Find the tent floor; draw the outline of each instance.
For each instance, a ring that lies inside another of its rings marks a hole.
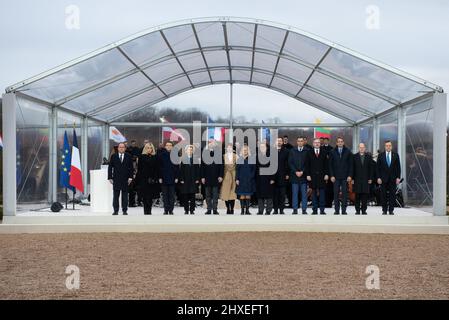
[[[326,215],[311,215],[311,208],[308,209],[308,215],[292,215],[292,209],[286,209],[286,215],[256,215],[257,209],[251,208],[252,215],[241,215],[238,209],[234,215],[226,215],[225,210],[219,209],[220,215],[205,215],[204,208],[197,208],[195,215],[185,215],[182,207],[175,207],[174,215],[163,215],[163,208],[155,207],[151,216],[143,216],[143,207],[129,208],[127,217],[122,215],[114,216],[110,213],[92,213],[89,206],[76,206],[75,210],[63,210],[56,214],[47,209],[36,211],[26,211],[18,212],[16,216],[5,216],[0,227],[0,233],[62,233],[95,232],[157,232],[161,233],[182,232],[224,232],[247,231],[272,231],[370,233],[425,234],[449,234],[449,216],[434,216],[430,213],[413,208],[396,208],[394,216],[382,216],[380,207],[368,207],[368,215],[364,216],[355,215],[354,207],[348,207],[348,216],[333,215],[334,209],[326,208]]]

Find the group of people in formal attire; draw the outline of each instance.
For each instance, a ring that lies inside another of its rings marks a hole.
[[[185,145],[180,161],[173,161],[174,142],[168,141],[157,149],[147,140],[142,148],[138,148],[134,141],[129,148],[123,143],[119,144],[109,160],[108,178],[113,185],[113,214],[117,215],[119,211],[119,200],[120,194],[123,214],[127,214],[130,185],[133,191],[137,190],[139,200],[143,205],[145,215],[151,214],[154,200],[159,198],[161,194],[165,215],[172,215],[175,207],[175,199],[179,198],[186,214],[194,214],[197,206],[197,196],[200,192],[206,201],[206,215],[219,214],[218,207],[219,198],[225,202],[227,214],[233,214],[236,200],[240,201],[241,215],[251,215],[250,208],[255,197],[258,209],[257,214],[284,214],[286,196],[291,200],[292,214],[298,214],[299,208],[302,214],[307,214],[309,195],[312,201],[312,214],[325,214],[326,203],[333,198],[334,214],[347,215],[348,195],[350,189],[355,195],[355,206],[356,214],[366,215],[370,193],[374,184],[379,185],[381,192],[382,214],[393,214],[396,200],[396,189],[401,180],[401,169],[399,155],[395,152],[391,141],[385,141],[384,150],[375,157],[367,151],[364,143],[358,144],[358,152],[354,154],[346,146],[342,137],[336,138],[336,147],[331,147],[327,138],[314,138],[312,145],[307,143],[307,137],[297,137],[296,146],[290,144],[287,137],[276,139],[274,149],[265,142],[258,144],[254,154],[249,146],[245,144],[237,150],[234,144],[227,144],[223,153],[217,149],[218,145],[211,140],[206,147],[206,154],[215,160],[214,154],[219,151],[220,161],[206,161],[197,157],[195,145]],[[264,170],[270,166],[269,162],[260,160],[269,158],[271,152],[277,152],[277,166],[273,172],[265,175]]]

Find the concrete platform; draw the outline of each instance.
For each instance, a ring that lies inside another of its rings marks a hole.
[[[256,208],[251,209],[252,215],[241,216],[239,212],[234,215],[226,215],[223,209],[219,215],[205,215],[203,208],[198,208],[195,215],[185,215],[182,208],[176,207],[173,216],[164,216],[162,208],[154,208],[152,216],[144,216],[142,207],[130,208],[127,216],[113,216],[109,213],[91,213],[89,207],[77,205],[76,210],[64,210],[58,213],[54,213],[48,210],[20,212],[15,216],[5,216],[0,227],[0,233],[68,233],[91,232],[156,232],[160,233],[181,232],[222,232],[255,231],[317,232],[375,233],[418,234],[449,234],[449,216],[434,216],[430,213],[412,208],[397,208],[394,216],[383,216],[379,207],[370,207],[367,216],[355,216],[354,208],[350,206],[347,216],[333,215],[333,209],[327,209],[327,215],[295,215],[291,214],[292,209],[287,209],[285,215],[256,215]]]

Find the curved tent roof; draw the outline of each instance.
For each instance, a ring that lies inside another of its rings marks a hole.
[[[431,92],[443,92],[441,87],[381,63],[329,41],[290,26],[265,21],[243,18],[215,17],[181,21],[152,28],[117,42],[34,77],[7,88],[5,92],[16,92],[83,115],[107,122],[154,104],[185,91],[212,84],[239,83],[264,87],[280,92],[351,123],[362,121]]]

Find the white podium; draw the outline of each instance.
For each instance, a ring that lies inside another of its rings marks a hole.
[[[113,194],[113,189],[112,185],[108,180],[108,166],[102,166],[102,168],[98,170],[90,170],[90,198],[91,212],[96,213],[111,213],[113,210],[112,206]]]

